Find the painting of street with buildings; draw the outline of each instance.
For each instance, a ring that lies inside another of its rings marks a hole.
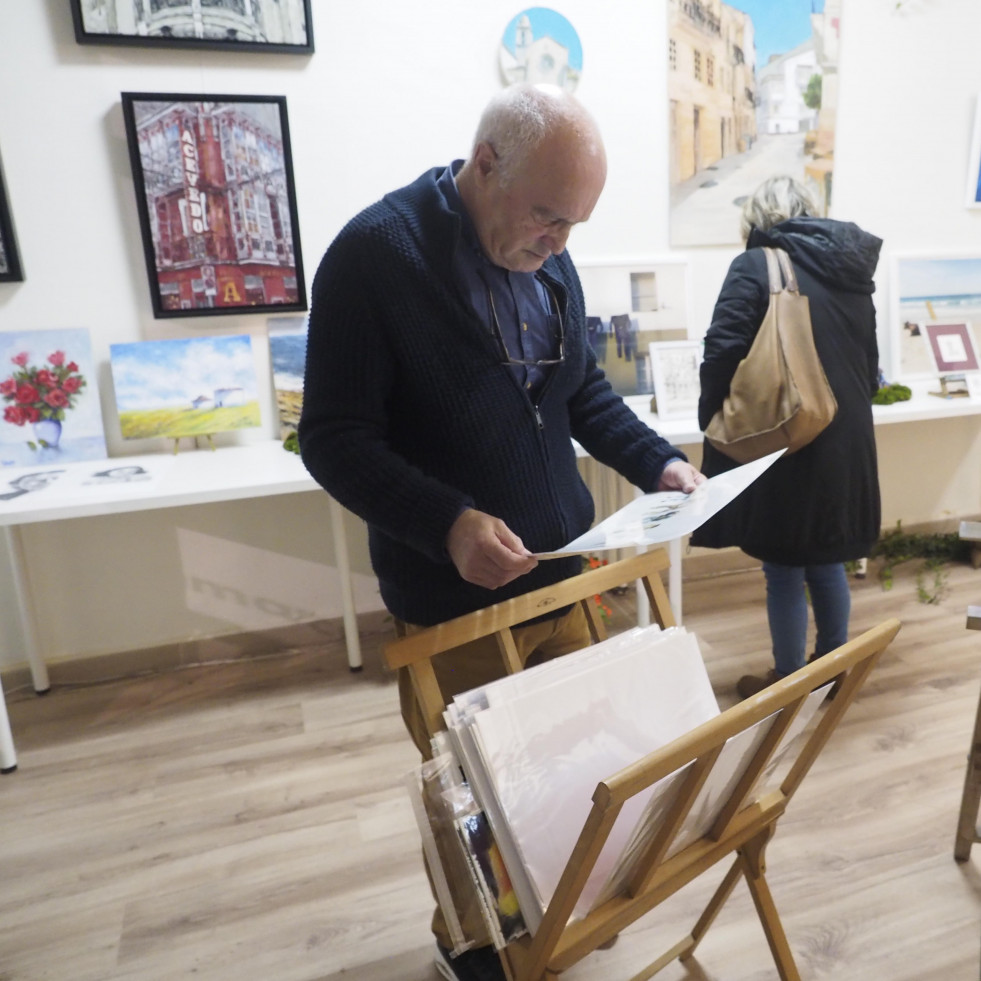
[[[176,47],[238,49],[276,53],[309,53],[313,51],[313,41],[310,0],[70,0],[76,39],[79,44],[118,44],[148,47]]]
[[[123,93],[122,101],[154,315],[158,318],[307,309],[301,256],[285,97],[272,96],[175,95]]]
[[[250,337],[246,335],[225,336],[133,342],[110,345],[110,363],[121,434],[126,439],[162,437],[172,438],[208,436],[221,432],[259,426],[261,422],[256,374]]]
[[[744,199],[768,177],[785,173],[805,183],[822,214],[829,214],[832,196],[839,36],[842,0],[668,0],[668,75],[671,208],[671,246],[680,247],[739,243],[739,212]]]

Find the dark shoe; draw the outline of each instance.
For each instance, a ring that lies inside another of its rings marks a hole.
[[[746,699],[755,695],[776,682],[782,679],[782,676],[778,675],[775,669],[771,669],[763,676],[746,675],[739,678],[736,685],[737,692],[742,699]]]
[[[506,981],[506,976],[498,954],[492,946],[472,948],[453,958],[449,950],[438,944],[435,960],[435,966],[440,976],[448,981]]]
[[[829,701],[834,698],[844,682],[844,675],[839,673],[832,681],[832,685],[826,697]],[[808,664],[812,663],[819,659],[822,655],[818,655],[815,653],[808,658]]]

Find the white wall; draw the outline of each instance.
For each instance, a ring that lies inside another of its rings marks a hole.
[[[4,0],[0,7],[0,147],[26,278],[23,284],[0,284],[0,331],[83,325],[91,330],[111,455],[123,455],[152,448],[120,440],[108,380],[109,344],[162,337],[247,332],[264,339],[266,318],[246,315],[158,321],[152,317],[119,101],[120,91],[287,95],[302,241],[308,284],[326,244],[358,208],[431,166],[466,154],[479,110],[499,85],[496,45],[516,6],[498,0],[462,6],[457,0],[373,0],[344,4],[313,0],[316,52],[312,57],[77,46],[65,0]],[[834,213],[857,221],[886,240],[877,298],[885,348],[888,329],[888,255],[890,251],[981,248],[981,213],[962,208],[970,123],[981,80],[981,5],[975,0],[912,0],[897,13],[895,0],[844,0]],[[187,530],[298,560],[297,570],[333,561],[325,502],[313,494],[53,524],[24,530],[43,650],[54,658],[148,646],[240,629],[225,611],[204,612],[189,600],[178,541]],[[590,222],[572,235],[572,255],[591,259],[668,254],[665,1],[661,0],[566,0],[554,6],[575,25],[584,46],[584,71],[578,94],[600,120],[611,161],[607,188]],[[885,520],[913,522],[979,511],[978,426],[963,421],[890,426],[882,437]],[[702,333],[734,248],[690,250],[693,335]],[[0,665],[21,662],[9,568],[0,549]],[[368,566],[358,521],[351,519],[355,566],[366,574]],[[264,431],[224,441],[274,437],[272,402],[267,390]],[[917,458],[927,442],[931,447],[926,467]]]

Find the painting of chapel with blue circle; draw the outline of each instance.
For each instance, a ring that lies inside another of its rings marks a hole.
[[[571,93],[576,88],[582,71],[582,48],[578,35],[569,21],[556,11],[542,7],[533,7],[520,12],[509,22],[502,36],[500,51],[500,64],[503,77],[508,84],[527,83],[556,85]]]

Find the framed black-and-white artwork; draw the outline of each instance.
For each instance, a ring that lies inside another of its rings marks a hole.
[[[0,167],[0,282],[16,282],[23,281],[24,277],[18,250],[2,167]]]
[[[702,342],[695,340],[651,342],[649,346],[654,393],[658,416],[663,419],[680,418],[696,418],[700,391],[699,367],[701,362]]]
[[[311,15],[311,0],[70,0],[76,39],[80,44],[111,44],[150,47],[173,47],[255,51],[260,52],[310,54],[314,49]]]
[[[285,96],[271,96],[122,93],[122,103],[154,316],[158,318],[204,316],[249,312],[278,313],[307,310]]]

